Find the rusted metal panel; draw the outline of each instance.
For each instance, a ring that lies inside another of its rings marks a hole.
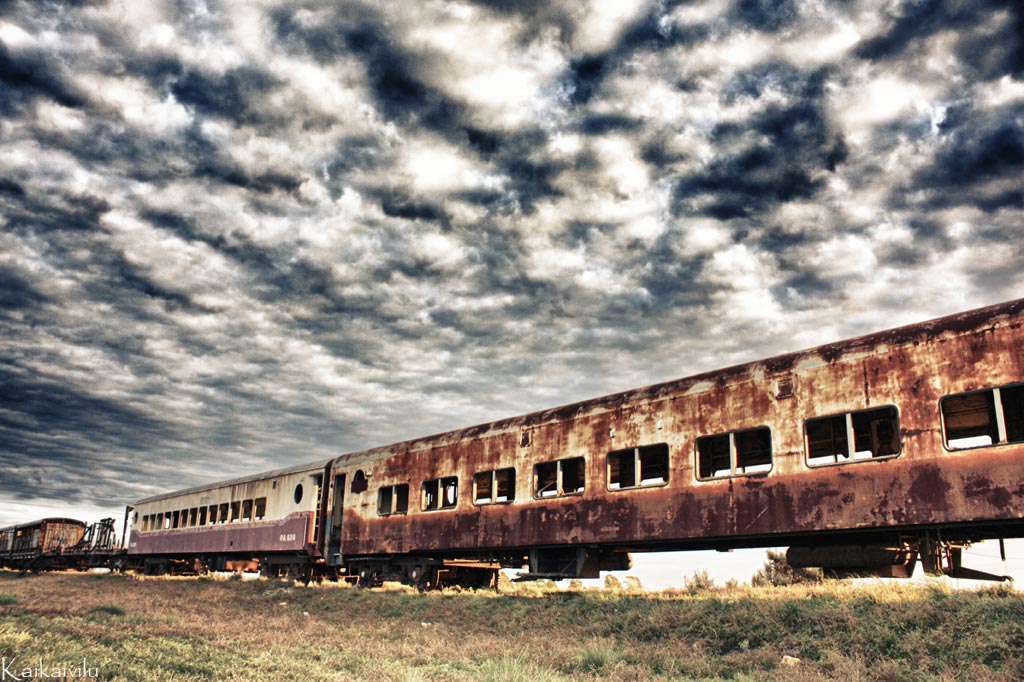
[[[82,522],[74,519],[60,518],[48,518],[0,529],[0,561],[31,559],[47,553],[59,552],[75,545],[82,539],[86,525]]]
[[[1024,444],[952,452],[943,449],[938,400],[947,395],[1024,381],[1021,326],[1024,321],[1023,300],[567,406],[338,458],[335,471],[353,471],[357,465],[374,470],[369,490],[347,498],[342,531],[344,555],[447,552],[570,544],[668,548],[716,538],[723,547],[750,541],[784,545],[787,537],[810,533],[973,523],[1012,524],[1024,534]],[[890,405],[898,408],[901,448],[897,457],[813,468],[807,465],[804,443],[805,419]],[[697,437],[759,426],[771,427],[773,467],[767,472],[699,482],[695,475],[695,445]],[[608,451],[665,442],[670,447],[670,479],[664,487],[608,491],[605,470]],[[581,495],[534,499],[533,468],[537,463],[575,456],[586,457],[586,491]],[[517,469],[515,502],[476,507],[472,498],[473,473],[505,467]],[[460,493],[457,509],[422,512],[418,504],[421,483],[442,476],[459,476]],[[406,515],[376,516],[378,487],[400,483],[410,485],[410,510]]]

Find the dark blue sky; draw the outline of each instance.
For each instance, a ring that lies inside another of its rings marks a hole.
[[[0,525],[48,513],[100,514],[143,496],[539,409],[1024,295],[1024,10],[1019,2],[843,2],[746,0],[699,2],[342,2],[64,2],[0,1]]]

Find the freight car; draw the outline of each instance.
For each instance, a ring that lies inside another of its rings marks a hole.
[[[393,579],[424,587],[447,581],[476,585],[493,580],[499,567],[524,568],[521,579],[590,577],[629,565],[629,552],[787,546],[793,565],[823,567],[832,574],[910,575],[919,559],[926,573],[995,578],[960,566],[961,548],[980,539],[1024,537],[1024,299],[544,411],[332,458],[324,462],[143,500],[135,505],[129,554],[154,569],[258,564],[266,571],[357,576],[363,585]]]
[[[79,520],[63,518],[47,518],[23,524],[0,529],[0,566],[12,568],[29,568],[40,564],[43,556],[52,555],[77,544],[82,539],[87,525]]]
[[[119,570],[125,567],[125,553],[117,541],[114,528],[114,520],[109,518],[90,525],[78,520],[66,518],[47,518],[23,524],[0,529],[0,567],[35,571],[68,568],[80,569],[103,567]]]

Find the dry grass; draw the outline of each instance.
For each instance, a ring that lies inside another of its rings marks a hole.
[[[84,658],[108,680],[567,680],[631,679],[636,680],[1015,680],[1024,678],[1024,597],[1013,591],[953,592],[937,588],[831,585],[783,588],[749,588],[663,595],[617,594],[599,591],[553,592],[533,585],[511,594],[455,592],[419,594],[399,586],[370,591],[332,585],[304,588],[280,581],[237,581],[58,574],[23,577],[0,571],[0,658],[51,665],[77,665]],[[783,663],[783,656],[801,659],[796,664]]]

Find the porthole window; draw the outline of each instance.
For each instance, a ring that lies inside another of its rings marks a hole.
[[[296,485],[294,492],[294,500],[295,504],[301,503],[303,496],[303,487],[301,483]]]

